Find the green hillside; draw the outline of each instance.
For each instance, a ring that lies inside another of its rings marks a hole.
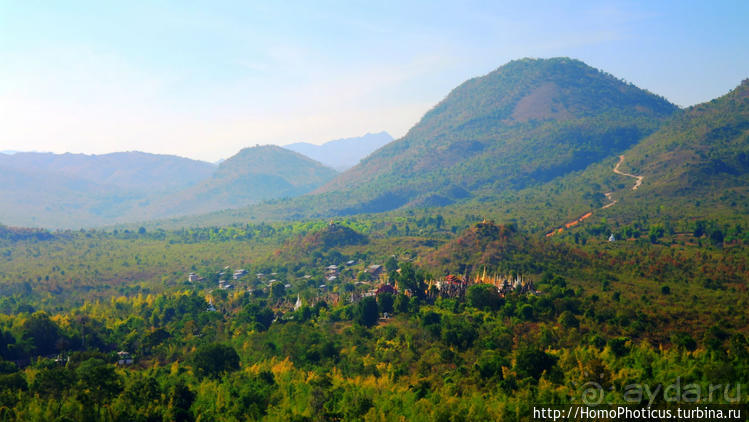
[[[242,207],[268,199],[297,196],[311,191],[333,178],[337,172],[315,161],[294,152],[276,146],[259,146],[244,149],[218,166],[207,163],[174,156],[130,152],[99,155],[35,153],[19,153],[12,155],[0,155],[0,200],[13,206],[0,207],[0,222],[11,225],[53,228],[75,228],[134,222]]]
[[[674,115],[657,131],[623,153],[618,171],[629,175],[616,174],[613,170],[620,159],[613,157],[591,166],[583,172],[574,173],[537,188],[522,190],[515,195],[516,201],[497,205],[496,213],[516,216],[536,225],[537,230],[548,230],[589,212],[594,215],[571,231],[571,235],[595,232],[609,233],[619,228],[636,224],[647,230],[650,224],[663,223],[667,229],[677,231],[694,231],[698,225],[705,226],[706,222],[719,220],[731,227],[712,228],[726,235],[741,236],[741,227],[748,223],[749,207],[749,81],[744,81],[735,89],[721,97],[689,108]],[[488,205],[475,203],[463,210],[479,209]],[[670,222],[691,221],[690,225],[679,226]],[[641,184],[635,189],[637,178],[631,176],[640,176]],[[612,200],[617,202],[602,210]],[[546,209],[539,204],[550,205]]]
[[[712,101],[689,108],[660,130],[644,140],[626,153],[626,167],[630,173],[643,175],[644,179],[633,200],[647,201],[650,197],[655,202],[671,209],[671,213],[683,214],[687,212],[697,216],[720,212],[746,215],[749,210],[749,80],[744,80],[739,86],[727,94]]]
[[[247,148],[221,163],[212,177],[196,186],[159,199],[149,207],[149,214],[153,217],[160,217],[201,213],[231,208],[236,208],[269,199],[298,196],[307,193],[324,184],[337,174],[334,170],[302,155],[277,146],[268,145]]]
[[[664,99],[573,59],[557,58],[552,59],[526,59],[510,62],[487,75],[469,80],[458,87],[430,111],[402,138],[388,144],[310,195],[286,201],[274,201],[242,210],[233,210],[165,224],[218,224],[245,219],[285,219],[314,218],[429,207],[466,206],[486,215],[485,203],[495,208],[530,202],[522,199],[534,195],[533,205],[546,208],[550,185],[556,191],[572,192],[562,205],[570,210],[544,210],[543,217],[563,218],[579,209],[579,194],[595,195],[585,203],[600,203],[605,191],[596,194],[589,184],[558,187],[558,182],[602,164],[598,171],[607,176],[617,156],[659,128],[678,108]],[[593,183],[601,183],[597,175]]]
[[[210,176],[216,167],[212,164],[180,157],[133,152],[97,155],[37,153],[18,153],[11,155],[0,154],[0,201],[7,205],[0,208],[0,221],[14,225],[75,228],[83,226],[92,226],[145,218],[141,208],[150,198],[162,196],[166,193],[187,188]]]
[[[536,185],[584,168],[608,156],[623,151],[657,129],[659,122],[678,109],[665,100],[575,60],[557,58],[545,60],[525,59],[511,62],[486,76],[469,80],[455,89],[402,138],[384,147],[319,190],[323,192],[348,191],[349,205],[335,210],[342,214],[392,209],[407,205],[444,205],[470,196],[481,190],[499,191]]]

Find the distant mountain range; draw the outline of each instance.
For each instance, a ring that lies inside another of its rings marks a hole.
[[[48,175],[52,178],[52,174],[101,185],[131,190],[156,192],[186,188],[208,177],[215,171],[215,166],[205,162],[168,155],[159,155],[140,152],[122,152],[99,155],[38,153],[34,152],[18,152],[11,155],[0,155],[0,166],[26,172]]]
[[[149,154],[140,152],[125,152],[100,155],[33,153],[20,152],[10,155],[0,154],[0,203],[0,222],[11,225],[74,228],[179,216],[241,207],[269,199],[301,195],[317,188],[335,176],[335,171],[313,160],[291,151],[276,146],[259,146],[245,149],[218,165],[174,156]]]
[[[336,171],[300,154],[277,146],[267,145],[244,149],[229,159],[222,161],[210,177],[193,187],[152,200],[147,208],[150,217],[168,217],[242,207],[246,205],[270,199],[298,196],[309,192],[329,181],[336,175]]]
[[[145,199],[173,191],[184,189],[211,175],[216,166],[203,162],[172,156],[148,154],[139,152],[127,152],[99,155],[36,153],[21,152],[11,155],[0,155],[0,200],[4,204],[0,209],[0,221],[6,224],[51,227],[79,227],[121,221],[129,216],[135,219],[145,215],[138,211]]]
[[[183,224],[221,224],[235,218],[271,219],[309,217],[324,218],[354,214],[436,207],[519,219],[541,231],[593,209],[609,217],[620,215],[631,221],[641,213],[686,212],[696,216],[749,211],[747,169],[749,118],[747,114],[746,81],[726,96],[683,111],[663,98],[575,60],[566,58],[515,60],[484,76],[470,80],[457,87],[402,138],[389,143],[309,195],[233,211],[231,216],[219,213],[178,223]],[[624,154],[621,171],[644,176],[642,188],[632,191],[634,180],[611,171]],[[600,210],[609,201],[607,197],[621,200],[615,206]]]
[[[392,141],[394,139],[385,131],[372,134],[369,133],[361,137],[347,138],[330,141],[321,145],[317,145],[303,142],[290,144],[283,146],[286,148],[304,155],[320,162],[339,171],[344,171],[359,163],[360,160]]]
[[[464,82],[433,108],[402,138],[390,142],[386,132],[319,145],[297,144],[287,146],[340,167],[344,156],[349,164],[376,149],[351,168],[339,174],[320,163],[279,147],[247,148],[218,166],[182,159],[157,160],[147,154],[101,157],[103,169],[76,155],[52,157],[38,154],[33,160],[21,154],[0,156],[0,202],[13,205],[0,208],[0,223],[20,225],[73,227],[210,213],[171,220],[161,226],[224,224],[246,220],[318,218],[434,207],[451,212],[471,212],[519,220],[541,231],[591,210],[608,217],[624,216],[631,221],[644,213],[701,216],[719,213],[749,213],[749,81],[719,99],[682,110],[658,96],[574,59],[556,58],[515,60],[486,75]],[[633,178],[621,173],[642,176],[642,186],[633,191]],[[360,156],[347,155],[352,148],[359,150]],[[621,166],[619,174],[612,171],[617,162]],[[616,205],[602,208],[616,199]]]

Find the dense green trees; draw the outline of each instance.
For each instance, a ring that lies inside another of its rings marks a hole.
[[[518,373],[522,377],[530,377],[537,380],[546,372],[551,370],[556,364],[557,358],[541,350],[529,347],[526,347],[518,350],[515,357],[515,367]]]
[[[602,233],[640,233],[641,239],[608,242],[591,238],[584,246],[570,238],[539,239],[511,224],[475,223],[481,216],[456,217],[444,211],[444,225],[472,225],[461,235],[417,236],[417,230],[434,230],[432,214],[415,212],[401,220],[354,222],[368,237],[368,243],[300,252],[285,247],[328,225],[328,221],[173,232],[66,233],[52,240],[22,240],[0,247],[0,297],[0,420],[256,420],[387,420],[395,415],[410,420],[525,420],[529,403],[572,403],[580,398],[579,387],[592,379],[606,387],[607,400],[622,402],[622,386],[632,382],[666,385],[683,376],[703,386],[716,382],[747,388],[749,353],[745,315],[726,309],[726,302],[745,308],[748,263],[741,237],[744,225],[715,220],[662,222],[663,236],[651,244],[645,235],[658,223],[649,219],[618,227],[613,220],[600,221]],[[519,273],[540,292],[510,292],[501,297],[492,285],[472,285],[463,296],[425,295],[425,280],[439,280],[448,274],[472,277],[485,271],[489,275]],[[387,283],[400,287],[397,293],[364,294],[381,287],[380,279],[358,284],[355,277],[372,263],[385,264]],[[227,290],[217,288],[218,273],[226,267],[247,269],[249,274]],[[321,289],[327,264],[342,262],[338,280]],[[118,365],[118,351],[130,352],[134,363]],[[723,246],[714,246],[710,235],[719,229],[724,235]],[[203,243],[179,243],[192,236],[216,237]],[[273,293],[270,278],[291,286]],[[187,272],[199,273],[205,281],[187,283]],[[240,241],[229,239],[247,229]],[[395,225],[396,238],[385,235]],[[412,234],[401,236],[407,223]],[[293,309],[298,294],[302,307]]]
[[[490,285],[474,285],[469,288],[466,295],[466,300],[468,304],[479,309],[490,310],[497,310],[503,305],[503,301],[495,287]]]
[[[48,315],[44,312],[36,312],[23,324],[23,339],[29,341],[37,354],[45,355],[57,352],[66,348],[64,344],[65,340],[61,335],[59,328],[55,323],[51,321]]]
[[[227,345],[216,343],[213,343],[200,346],[192,356],[191,361],[198,375],[209,377],[217,377],[227,372],[235,371],[239,369],[239,357],[236,351],[233,347]]]
[[[393,293],[385,292],[378,295],[376,299],[378,305],[378,309],[380,313],[385,313],[392,314],[394,309],[394,305],[395,299]]]
[[[355,309],[354,320],[356,323],[366,327],[370,327],[377,323],[379,316],[379,311],[377,302],[374,297],[365,297],[357,304]]]

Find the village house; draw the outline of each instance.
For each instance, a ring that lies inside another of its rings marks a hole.
[[[130,353],[125,351],[121,351],[117,353],[118,357],[118,359],[117,364],[121,366],[133,364],[134,360]]]
[[[366,272],[370,274],[373,278],[377,278],[383,273],[384,269],[385,268],[381,265],[375,264],[368,266],[365,272]]]

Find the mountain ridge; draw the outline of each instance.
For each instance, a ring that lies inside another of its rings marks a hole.
[[[513,61],[486,75],[470,79],[454,89],[401,138],[386,145],[311,194],[288,200],[273,201],[248,208],[198,217],[185,224],[216,224],[241,218],[282,220],[331,217],[433,207],[474,210],[490,205],[518,217],[515,205],[534,208],[541,218],[531,223],[539,230],[559,224],[552,214],[564,219],[576,216],[585,203],[597,208],[605,204],[605,192],[611,191],[617,175],[611,172],[621,154],[655,131],[681,110],[663,98],[574,59],[555,58],[551,59],[524,59]],[[549,198],[561,194],[563,209],[551,213],[539,209],[555,209]],[[530,204],[524,198],[532,197],[541,202]],[[535,104],[542,104],[545,108],[531,112]],[[573,198],[585,194],[583,200]]]
[[[382,131],[375,133],[368,133],[360,137],[343,138],[332,140],[320,145],[303,142],[299,142],[285,145],[283,147],[307,156],[326,165],[339,171],[343,171],[357,164],[362,159],[381,147],[394,140],[387,132]]]
[[[335,175],[335,171],[306,156],[275,145],[266,145],[245,148],[221,163],[211,177],[195,186],[160,199],[149,207],[150,214],[156,216],[175,216],[208,212],[244,206],[264,200],[302,195],[321,185]]]
[[[11,225],[73,228],[143,221],[155,218],[169,218],[245,206],[262,200],[303,194],[317,187],[334,175],[335,171],[305,156],[276,146],[266,146],[255,148],[246,148],[218,165],[176,156],[134,152],[123,152],[99,155],[20,152],[12,155],[0,154],[0,201],[14,205],[0,210],[0,221]],[[271,151],[285,158],[280,158],[257,151]]]
[[[367,196],[393,202],[382,207],[392,209],[407,205],[434,202],[446,204],[463,199],[470,193],[486,187],[515,189],[552,179],[622,151],[655,130],[660,121],[679,109],[664,99],[575,60],[564,58],[549,59],[524,59],[511,62],[484,76],[468,80],[451,91],[447,97],[430,110],[404,137],[385,146],[315,192],[320,193],[344,190],[367,191]],[[378,209],[377,205],[362,202],[338,210],[344,214]],[[549,105],[546,110],[527,111],[529,104],[542,103]]]
[[[78,154],[69,153],[61,154],[33,152],[17,152],[11,155],[0,155],[0,165],[19,170],[62,174],[69,177],[79,178],[101,185],[110,185],[130,189],[151,189],[166,190],[189,186],[210,175],[215,168],[213,164],[172,155],[154,154],[137,151],[126,151],[98,155]]]

